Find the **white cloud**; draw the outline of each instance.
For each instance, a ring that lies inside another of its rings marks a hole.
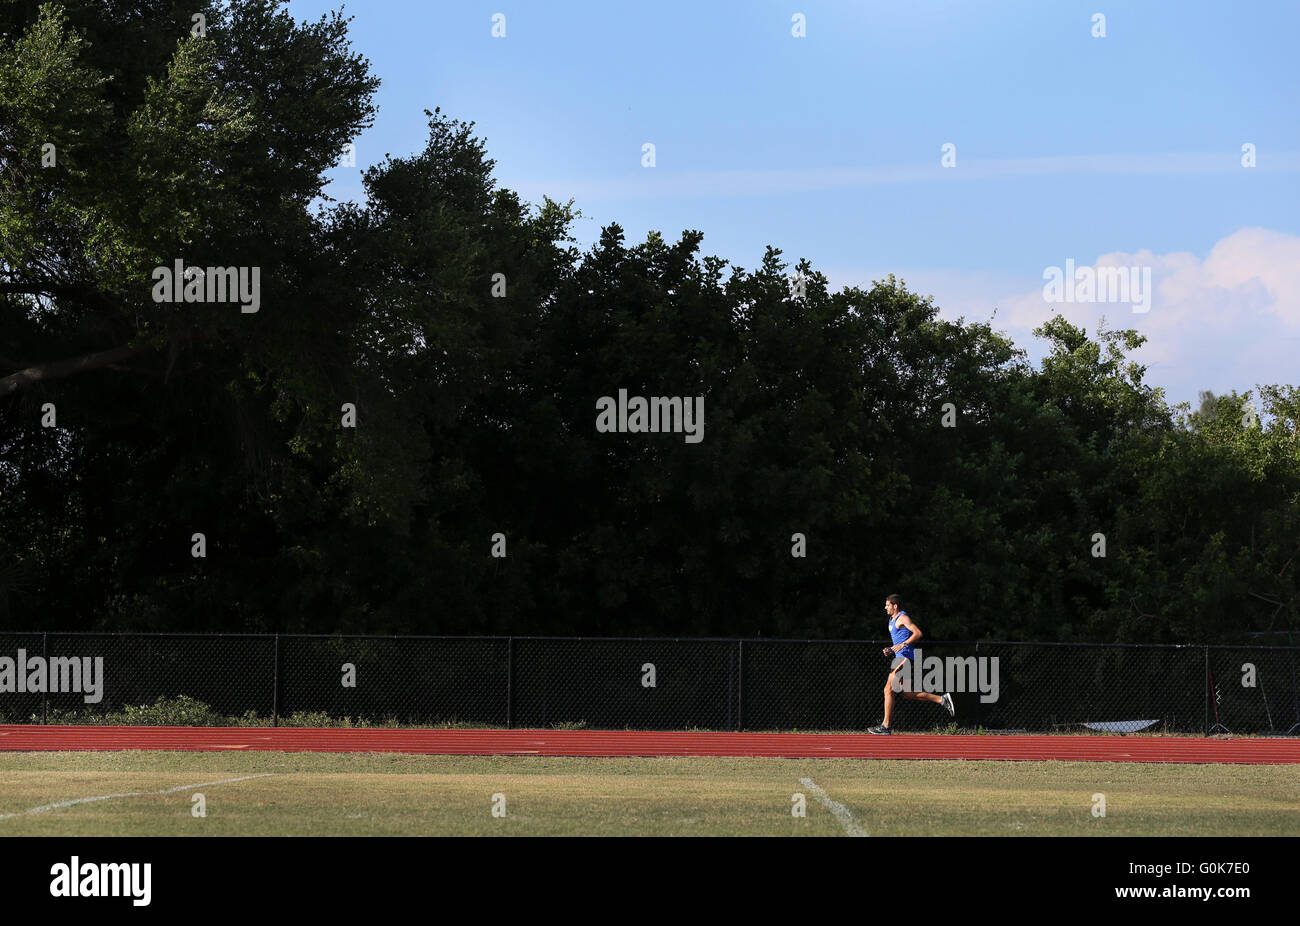
[[[1149,313],[1138,314],[1127,304],[1047,303],[1041,279],[1008,284],[1005,275],[962,271],[895,271],[915,292],[934,295],[943,317],[985,320],[997,309],[993,327],[1006,333],[1036,361],[1045,353],[1042,342],[1032,337],[1031,330],[1058,313],[1093,335],[1102,316],[1110,329],[1135,328],[1149,339],[1131,358],[1148,367],[1146,382],[1165,388],[1169,401],[1195,403],[1199,389],[1246,391],[1262,383],[1300,384],[1300,236],[1263,228],[1243,228],[1218,241],[1203,259],[1187,251],[1157,254],[1149,250],[1107,253],[1091,261],[1084,255],[1061,254],[1059,266],[1072,257],[1077,267],[1151,267],[1154,292]],[[837,287],[846,283],[865,285],[885,274],[826,273]]]

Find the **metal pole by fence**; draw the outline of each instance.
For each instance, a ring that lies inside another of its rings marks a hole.
[[[276,633],[274,639],[273,674],[273,695],[272,700],[273,726],[278,726],[278,704],[279,682],[279,666],[280,662],[279,653],[279,634]]]
[[[41,723],[44,725],[47,721],[47,701],[48,695],[46,689],[49,686],[43,686],[42,691],[41,716]],[[48,667],[48,633],[42,632],[42,656],[45,663]]]
[[[744,641],[739,639],[738,644],[737,696],[737,719],[736,728],[738,731],[743,729],[744,691]]]
[[[514,659],[514,637],[510,636],[507,642],[507,674],[506,697],[506,725],[508,729],[513,727],[513,693],[514,671],[513,665]]]

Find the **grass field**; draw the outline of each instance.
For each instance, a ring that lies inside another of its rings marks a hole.
[[[870,835],[1300,835],[1300,783],[1294,766],[1154,765],[1087,762],[896,761],[685,758],[616,759],[292,753],[0,753],[0,835],[770,835],[837,836],[856,825]],[[206,797],[206,818],[191,815],[193,793]],[[791,815],[795,793],[806,795],[806,817]],[[102,795],[115,797],[30,812],[35,808]],[[505,817],[493,817],[493,794],[505,795]],[[1096,793],[1105,794],[1106,817],[1092,815]],[[818,794],[842,807],[838,815],[818,800]],[[266,777],[191,787],[251,775]]]

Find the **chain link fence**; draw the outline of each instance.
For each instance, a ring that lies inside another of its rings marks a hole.
[[[0,723],[136,723],[186,725],[356,725],[624,729],[783,730],[863,730],[880,721],[891,660],[881,652],[885,642],[705,639],[29,633],[0,633]],[[954,692],[956,719],[936,704],[898,698],[893,725],[904,731],[947,729],[996,731],[1300,735],[1300,646],[1185,646],[926,641],[918,647],[915,688]]]

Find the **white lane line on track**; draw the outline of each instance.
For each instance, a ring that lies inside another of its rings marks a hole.
[[[844,829],[846,834],[851,837],[868,837],[868,833],[855,819],[850,811],[843,805],[831,799],[827,792],[809,778],[800,778],[800,784],[810,790],[819,801],[828,808],[839,821]]]
[[[245,776],[228,779],[181,786],[150,792],[132,792],[86,797],[43,805],[16,813],[0,814],[0,819],[6,819],[29,814],[40,813],[80,804],[119,798],[165,794],[223,784],[231,783],[272,776],[277,773],[263,773],[255,775]]]

